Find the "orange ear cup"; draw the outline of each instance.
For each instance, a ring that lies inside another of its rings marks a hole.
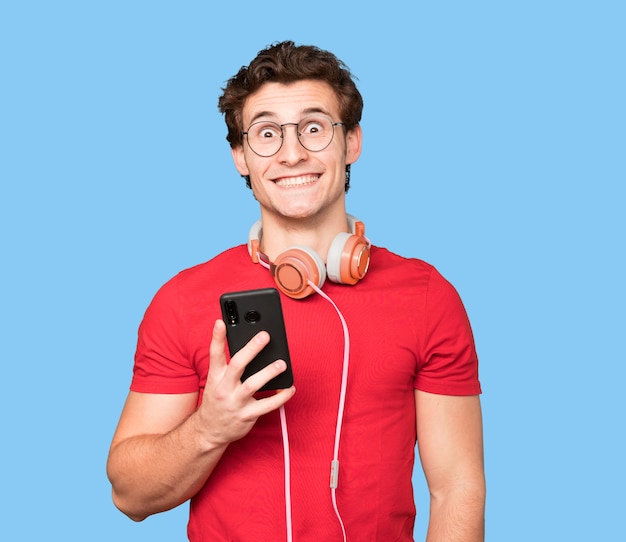
[[[292,298],[301,299],[313,293],[314,289],[309,285],[309,281],[321,288],[326,280],[326,270],[323,262],[317,253],[306,247],[294,246],[287,249],[279,255],[271,265],[271,270],[279,289]]]

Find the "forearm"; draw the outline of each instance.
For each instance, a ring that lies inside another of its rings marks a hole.
[[[206,481],[223,454],[228,444],[214,444],[201,439],[197,428],[198,418],[197,413],[191,415],[188,419],[175,429],[163,435],[137,435],[121,441],[112,447],[107,465],[107,472],[113,488],[113,500],[116,506],[133,520],[140,521],[153,514],[176,507],[195,495]]]
[[[480,479],[473,483],[457,487],[445,493],[431,495],[429,524],[426,542],[484,542],[484,523],[485,489],[484,480]]]

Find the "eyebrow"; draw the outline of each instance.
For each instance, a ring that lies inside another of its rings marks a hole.
[[[266,118],[275,119],[277,118],[277,114],[273,112],[269,111],[260,111],[253,116],[250,121],[250,125],[262,119]],[[311,107],[303,110],[301,115],[304,117],[312,114],[316,114],[320,113],[330,118],[332,118],[331,114],[326,110],[320,107]]]

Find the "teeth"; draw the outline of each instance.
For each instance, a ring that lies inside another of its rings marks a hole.
[[[278,186],[287,187],[296,186],[300,186],[313,183],[318,180],[319,176],[317,175],[305,175],[307,176],[292,177],[279,179],[276,183]]]

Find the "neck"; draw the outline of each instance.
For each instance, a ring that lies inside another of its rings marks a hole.
[[[326,261],[329,248],[332,241],[339,232],[349,232],[345,209],[340,213],[334,213],[325,217],[315,217],[295,219],[262,215],[262,221],[263,235],[261,241],[261,250],[272,262],[282,252],[290,246],[298,245],[310,248],[316,252]]]

